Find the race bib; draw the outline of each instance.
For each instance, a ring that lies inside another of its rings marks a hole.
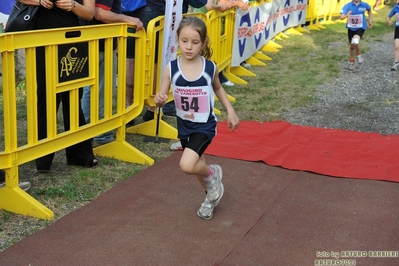
[[[348,27],[353,28],[362,28],[363,26],[363,16],[361,15],[350,15],[348,18]]]
[[[397,13],[396,16],[396,26],[399,26],[399,13]]]
[[[185,87],[178,87],[173,91],[176,108],[176,115],[184,120],[188,120],[193,122],[204,123],[208,121],[210,110],[210,98],[208,91],[206,87],[199,87],[191,88]]]

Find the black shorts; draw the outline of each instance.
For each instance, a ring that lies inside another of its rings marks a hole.
[[[399,39],[399,27],[395,27],[394,38],[395,39]]]
[[[204,152],[209,145],[210,141],[206,134],[202,133],[194,133],[187,139],[180,139],[183,149],[188,148],[189,148],[195,152],[201,157]]]
[[[361,39],[363,35],[365,31],[365,30],[361,28],[362,29],[358,29],[355,31],[351,31],[353,30],[348,29],[348,38],[350,44],[351,42],[353,37],[356,35],[360,36]]]

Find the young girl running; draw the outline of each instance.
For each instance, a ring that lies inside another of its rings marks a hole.
[[[177,32],[178,44],[182,55],[166,65],[162,75],[160,92],[155,96],[154,101],[158,107],[163,107],[168,99],[168,93],[171,85],[176,107],[178,137],[181,141],[183,152],[180,162],[180,168],[186,174],[195,175],[206,192],[206,197],[197,212],[199,217],[207,220],[212,218],[214,207],[218,204],[224,193],[224,187],[222,183],[222,168],[218,165],[207,165],[203,154],[206,149],[216,134],[217,119],[214,113],[214,93],[227,111],[227,120],[229,128],[233,131],[239,127],[239,119],[231,105],[217,75],[218,71],[215,63],[206,59],[211,57],[212,53],[208,41],[206,24],[198,18],[190,16],[182,19]]]

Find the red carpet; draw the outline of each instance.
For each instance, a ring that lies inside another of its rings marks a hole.
[[[207,150],[206,154],[249,161],[262,161],[273,166],[280,166],[287,169],[308,171],[330,176],[381,180],[399,182],[399,135],[383,135],[375,133],[365,133],[352,131],[299,126],[281,121],[262,123],[250,121],[241,121],[240,128],[231,134],[226,122],[218,122],[218,133],[213,142]]]

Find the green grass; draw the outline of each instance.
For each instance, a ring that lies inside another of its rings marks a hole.
[[[292,109],[312,105],[318,87],[331,82],[342,74],[341,64],[348,60],[348,53],[349,49],[345,26],[342,22],[331,25],[326,25],[324,29],[300,35],[291,35],[286,39],[275,41],[282,46],[278,53],[264,53],[273,59],[265,62],[267,66],[254,66],[250,69],[257,77],[242,77],[249,83],[245,86],[225,87],[228,94],[236,98],[233,106],[241,120],[271,121],[276,120],[284,120],[283,111],[287,109]],[[120,182],[143,170],[146,166],[128,163],[109,158],[99,158],[99,166],[94,169],[84,169],[66,165],[65,151],[58,151],[55,157],[51,172],[45,175],[36,173],[34,162],[30,162],[20,166],[19,177],[22,182],[26,180],[32,182],[32,187],[29,193],[55,213],[55,219],[51,221],[45,221],[30,217],[21,216],[4,211],[0,211],[0,251],[27,235],[31,234],[45,227],[70,212],[88,203]],[[145,142],[143,136],[127,134],[127,141],[135,147],[152,158],[157,162],[170,155],[169,144]],[[374,27],[366,31],[362,45],[363,52],[368,51],[367,42],[371,40],[375,41],[382,40],[382,36],[388,33],[393,33],[393,27],[387,27],[385,19],[391,7],[386,7],[374,15]],[[21,129],[24,128],[23,121],[26,116],[25,110],[24,80],[17,87],[18,97],[18,118],[21,122]],[[4,151],[3,126],[3,113],[1,104],[0,109],[0,149]],[[23,144],[26,132],[22,132],[19,136]],[[172,117],[165,120],[174,125],[175,121]],[[222,122],[225,118],[225,112],[218,117]],[[391,99],[387,104],[398,101]],[[217,108],[223,110],[219,102]]]

